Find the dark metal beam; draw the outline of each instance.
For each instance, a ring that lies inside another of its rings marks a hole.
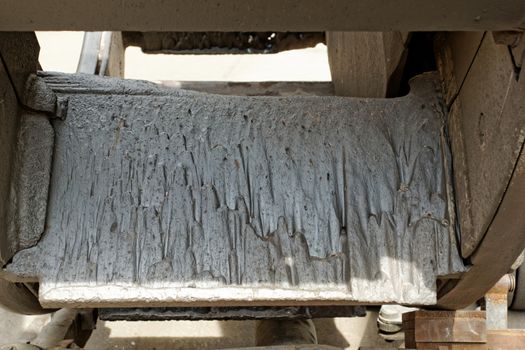
[[[169,308],[113,308],[99,309],[99,318],[103,320],[112,321],[120,320],[131,321],[145,320],[150,321],[183,320],[251,320],[274,319],[301,319],[343,317],[361,317],[366,316],[366,309],[362,306],[350,306],[341,305],[337,306],[317,306],[263,307],[207,307],[195,308],[191,307]]]

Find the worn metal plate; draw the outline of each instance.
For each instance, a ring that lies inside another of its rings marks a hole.
[[[46,233],[36,247],[18,253],[7,269],[20,277],[40,280],[40,301],[45,305],[152,305],[246,305],[340,303],[352,302],[426,304],[436,303],[436,277],[464,271],[456,243],[448,149],[444,134],[444,117],[434,73],[414,78],[410,95],[394,99],[361,99],[334,97],[258,97],[222,96],[158,87],[150,83],[77,75],[44,75],[44,79],[67,108],[67,114],[53,121],[56,136]]]

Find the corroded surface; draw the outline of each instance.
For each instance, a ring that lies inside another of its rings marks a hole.
[[[53,121],[56,137],[46,234],[36,247],[20,252],[8,268],[12,273],[41,280],[40,297],[43,304],[204,304],[215,303],[230,304],[280,302],[309,303],[313,301],[435,303],[435,277],[464,271],[456,245],[448,175],[448,149],[444,139],[442,110],[433,75],[422,76],[413,81],[411,95],[391,100],[326,97],[255,97],[221,96],[160,88],[148,83],[80,76],[46,75],[45,80],[67,107],[66,119]]]
[[[145,321],[192,320],[235,320],[294,319],[328,318],[341,317],[362,317],[366,316],[366,309],[362,306],[352,306],[338,305],[336,306],[324,306],[312,307],[308,306],[276,307],[210,307],[192,308],[193,307],[172,308],[102,308],[98,310],[99,319],[107,321],[116,321],[120,320],[129,321]]]

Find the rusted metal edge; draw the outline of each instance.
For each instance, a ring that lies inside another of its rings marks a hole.
[[[86,282],[89,278],[82,278],[81,284],[76,286],[70,283],[63,284],[49,283],[41,285],[40,294],[41,301],[48,307],[57,305],[92,306],[124,307],[137,305],[137,299],[123,294],[131,291],[139,297],[141,292],[153,293],[157,296],[152,297],[152,302],[142,303],[142,306],[181,306],[190,303],[194,306],[210,306],[217,305],[210,293],[214,293],[217,288],[212,289],[196,288],[192,286],[184,290],[178,288],[163,288],[159,285],[154,288],[138,287],[129,288],[119,283],[114,285],[102,284],[86,288]],[[107,78],[103,79],[89,76],[77,75],[76,79],[81,79],[82,83],[75,81],[75,76],[45,74],[39,74],[44,77],[46,82],[52,90],[60,96],[61,93],[72,94],[69,111],[73,111],[71,101],[81,102],[88,98],[99,100],[105,98],[112,100],[122,94],[129,98],[136,96],[146,96],[151,97],[154,92],[155,99],[164,96],[174,98],[179,102],[189,93],[154,86],[153,84],[142,82],[132,82],[116,79]],[[320,292],[300,291],[299,296],[296,290],[282,290],[274,287],[266,289],[257,288],[254,295],[255,289],[245,287],[239,288],[222,288],[221,297],[226,297],[222,305],[241,305],[245,304],[276,305],[305,304],[309,305],[322,304],[344,304],[366,302],[370,295],[370,287],[367,287],[366,296],[350,299],[347,287],[329,290],[325,284]],[[320,105],[324,115],[327,103],[331,101],[335,104],[329,111],[336,110],[340,104],[348,104],[353,100],[335,97],[329,98],[320,97],[310,102],[312,106]],[[440,99],[436,96],[436,104],[431,108],[421,108],[421,103],[407,103],[418,110],[413,115],[421,118],[429,113],[440,112]],[[210,104],[210,99],[226,99],[215,95],[205,95],[193,92],[190,97],[192,103],[199,98],[205,99],[205,102],[211,105],[216,109],[217,103]],[[412,94],[402,99],[394,99],[387,101],[378,100],[377,102],[383,104],[408,102],[403,99],[419,97],[418,89],[414,88]],[[435,296],[431,299],[420,301],[423,290],[422,288],[418,290],[418,299],[417,304],[435,304]],[[442,235],[444,239],[440,246],[447,249],[452,241],[447,228],[447,232]],[[44,266],[40,258],[27,258],[26,262],[30,264],[34,262],[40,266]],[[259,99],[252,101],[247,98],[236,98],[234,102],[238,104],[242,102],[258,103]],[[99,300],[95,295],[102,292],[112,300]],[[434,288],[435,278],[427,275],[428,285]],[[391,297],[387,296],[373,301],[382,302],[394,301]],[[429,92],[433,97],[436,90],[436,84],[432,84]],[[266,116],[268,108],[265,97],[264,99],[265,104],[261,107]],[[193,109],[189,106],[180,110],[186,115],[187,111]],[[71,122],[73,117],[69,113],[64,122]],[[301,96],[302,105],[310,100]],[[272,103],[281,103],[282,99],[272,99]],[[359,292],[358,285],[352,289],[355,294]],[[439,275],[448,275],[450,270],[445,270]],[[243,124],[246,119],[240,114],[240,120]],[[282,108],[277,108],[280,114],[288,115],[282,112]],[[448,216],[444,222],[449,225],[450,220]],[[9,265],[12,269],[16,265],[15,261]],[[60,237],[71,237],[60,232]],[[100,96],[90,97],[96,91]],[[437,139],[441,134],[432,133]],[[93,79],[93,85],[85,86]],[[161,277],[158,281],[166,281],[167,279]],[[87,110],[84,108],[75,108],[74,110]],[[291,128],[289,130],[301,130],[301,128]],[[196,296],[201,294],[200,300],[196,300]],[[53,176],[58,179],[57,174],[53,171]],[[59,266],[54,263],[46,266]],[[31,273],[31,278],[38,276]],[[63,122],[57,120],[55,125]],[[83,267],[78,271],[86,271]],[[165,125],[159,121],[158,125]],[[423,266],[422,262],[416,266]],[[345,113],[349,108],[344,108]],[[55,247],[55,242],[50,245]],[[199,107],[204,106],[200,102]],[[107,250],[101,249],[101,253]],[[108,288],[112,290],[108,294]],[[23,277],[27,275],[18,274]],[[40,278],[41,282],[46,280]],[[46,237],[53,237],[47,234]],[[132,89],[129,84],[133,84]],[[55,147],[55,157],[57,152]]]

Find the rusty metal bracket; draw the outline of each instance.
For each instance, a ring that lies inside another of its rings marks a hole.
[[[506,274],[485,294],[484,301],[484,305],[487,317],[487,329],[507,329],[508,325],[508,316],[507,312],[508,308],[508,294],[514,290],[515,283],[514,276]]]

